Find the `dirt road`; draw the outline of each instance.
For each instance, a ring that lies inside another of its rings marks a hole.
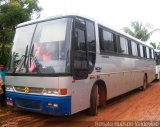
[[[74,115],[70,117],[58,117],[47,115],[30,112],[24,111],[14,111],[0,112],[0,126],[11,125],[21,127],[70,127],[93,127],[98,126],[97,122],[100,121],[160,121],[160,82],[156,82],[158,83],[152,83],[145,91],[135,90],[119,97],[113,99],[107,102],[105,107],[98,110],[99,111],[97,116],[88,116],[86,112],[84,111],[81,112]]]

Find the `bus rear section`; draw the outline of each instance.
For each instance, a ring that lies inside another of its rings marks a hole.
[[[159,50],[155,50],[155,56],[156,66],[156,70],[155,79],[158,80],[160,79],[160,51]]]

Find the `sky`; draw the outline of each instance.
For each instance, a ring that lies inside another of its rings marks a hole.
[[[106,24],[118,30],[120,30],[124,27],[130,27],[130,23],[133,21],[138,21],[143,23],[144,24],[148,23],[152,24],[154,28],[160,28],[160,0],[39,0],[39,5],[44,9],[41,13],[41,17],[45,17],[59,15],[71,13],[72,14],[78,14],[93,18],[101,23]],[[155,32],[151,37],[150,41],[159,43],[160,41],[160,32]]]

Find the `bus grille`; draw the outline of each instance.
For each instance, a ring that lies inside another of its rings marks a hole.
[[[42,106],[42,103],[40,101],[36,100],[23,99],[19,98],[15,98],[15,104],[19,107],[27,108],[32,109],[40,110]]]
[[[29,88],[29,92],[27,93],[42,93],[43,89],[43,88],[29,87],[27,88]],[[14,86],[15,90],[18,92],[25,92],[25,87],[23,86]]]

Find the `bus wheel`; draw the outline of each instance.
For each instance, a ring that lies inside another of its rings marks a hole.
[[[96,115],[97,114],[97,110],[99,103],[99,98],[98,89],[98,85],[94,85],[92,89],[90,100],[90,104],[89,113],[91,115]]]
[[[144,91],[146,89],[147,85],[147,76],[145,74],[143,81],[142,91]]]
[[[99,102],[98,100],[99,104],[98,106],[103,107],[106,105],[106,92],[104,88],[103,86],[102,88],[102,85],[98,87],[99,92],[98,96],[99,94]]]

